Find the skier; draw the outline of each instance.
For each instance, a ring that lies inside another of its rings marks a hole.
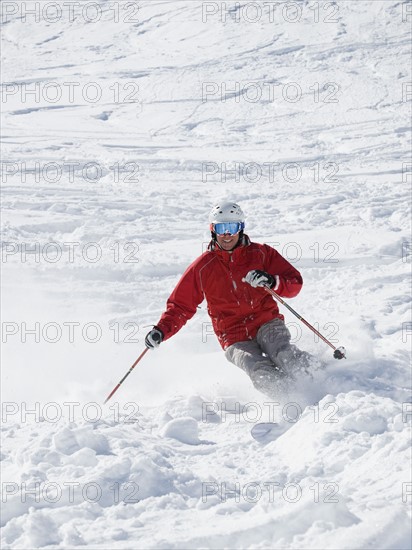
[[[244,232],[245,216],[240,206],[232,202],[221,202],[210,211],[209,220],[212,239],[207,250],[188,267],[167,301],[167,307],[159,321],[145,337],[146,348],[155,348],[178,332],[195,313],[198,306],[205,298],[214,331],[225,353],[226,358],[247,373],[258,390],[271,398],[287,391],[299,371],[308,372],[315,362],[313,357],[290,343],[291,337],[276,302],[263,287],[267,286],[274,289],[281,297],[294,298],[301,289],[303,282],[300,273],[270,245],[251,242]]]

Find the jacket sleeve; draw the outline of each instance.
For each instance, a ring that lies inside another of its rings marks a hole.
[[[166,309],[156,326],[163,332],[165,341],[178,332],[184,326],[188,320],[192,318],[196,312],[197,307],[203,300],[204,296],[201,287],[199,274],[197,266],[197,262],[193,262],[186,270],[167,301]]]
[[[296,296],[300,291],[303,284],[303,280],[300,272],[296,269],[280,254],[274,249],[268,245],[263,245],[265,249],[267,261],[266,271],[277,278],[275,284],[272,288],[281,296],[291,298]]]

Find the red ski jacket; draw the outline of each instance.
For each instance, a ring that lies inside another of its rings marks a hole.
[[[292,298],[298,294],[303,283],[300,273],[274,249],[268,245],[251,242],[245,234],[240,245],[231,252],[223,251],[212,240],[208,249],[188,267],[167,301],[167,307],[156,326],[162,331],[166,340],[178,332],[195,313],[198,305],[205,299],[214,330],[223,349],[237,342],[255,338],[259,328],[265,323],[275,318],[285,319],[279,312],[276,301],[262,288],[253,288],[242,280],[250,270],[259,269],[278,276],[277,284],[274,288],[280,296]]]

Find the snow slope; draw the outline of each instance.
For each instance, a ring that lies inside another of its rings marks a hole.
[[[182,0],[127,3],[101,1],[78,4],[57,3],[46,12],[42,2],[2,2],[2,455],[2,544],[4,548],[182,548],[411,549],[411,436],[410,197],[411,4],[392,1],[282,2],[199,2]],[[210,326],[205,304],[177,336],[146,356],[106,407],[101,403],[142,350],[145,332],[157,321],[171,290],[188,264],[204,250],[208,241],[207,214],[213,203],[225,197],[238,201],[247,214],[247,232],[253,240],[272,244],[302,271],[305,284],[292,306],[348,352],[347,361],[334,362],[328,349],[287,312],[283,312],[296,344],[320,357],[328,366],[311,380],[302,380],[294,393],[269,406],[243,373],[226,362]],[[250,437],[250,428],[259,420],[279,420],[290,428],[275,441],[261,445]]]

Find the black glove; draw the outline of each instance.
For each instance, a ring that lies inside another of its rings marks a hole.
[[[254,288],[258,287],[267,286],[272,287],[275,282],[275,277],[262,270],[253,270],[249,271],[244,279],[244,281],[250,284]]]
[[[163,340],[164,336],[164,335],[161,330],[156,327],[155,327],[146,335],[145,340],[145,344],[147,348],[149,348],[153,349],[158,347]]]

